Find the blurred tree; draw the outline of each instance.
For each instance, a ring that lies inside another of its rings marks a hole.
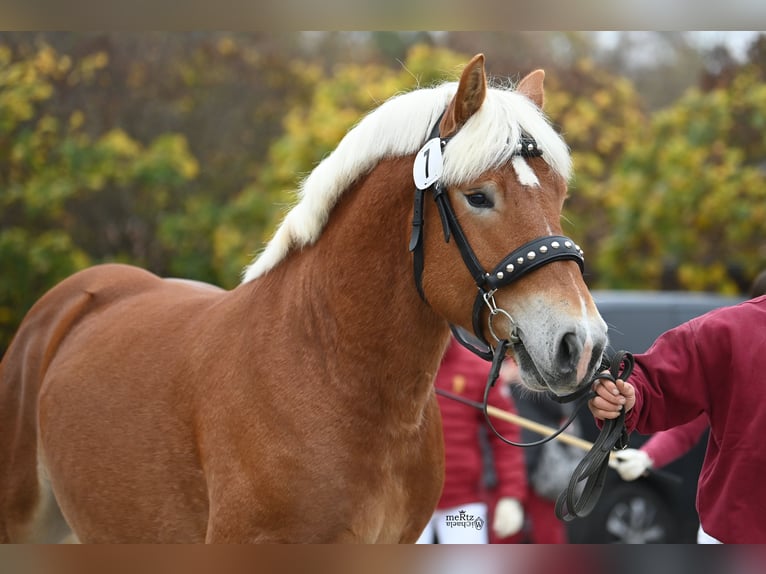
[[[610,182],[615,165],[622,156],[628,142],[641,139],[646,130],[647,117],[643,110],[643,104],[632,83],[626,78],[610,74],[589,59],[581,59],[568,68],[557,69],[547,76],[545,111],[571,148],[574,170],[569,196],[564,207],[562,224],[565,232],[576,239],[586,254],[586,280],[590,286],[599,283],[600,273],[597,256],[603,239],[612,233],[609,206],[619,202],[620,198],[614,191]]]
[[[146,147],[166,133],[184,134],[190,152],[200,165],[196,175],[185,186],[163,197],[163,212],[152,214],[148,203],[136,211],[129,195],[112,194],[109,206],[94,207],[91,200],[70,205],[88,219],[93,239],[107,231],[95,227],[130,227],[131,232],[119,234],[125,242],[144,240],[157,256],[135,260],[158,274],[190,277],[231,287],[237,282],[230,274],[220,275],[215,255],[216,228],[221,209],[256,177],[264,162],[271,140],[281,133],[283,115],[288,108],[301,105],[309,97],[311,86],[303,83],[303,63],[294,57],[302,52],[301,38],[296,34],[199,32],[178,34],[147,32],[66,33],[4,34],[2,40],[17,51],[42,42],[78,61],[97,53],[104,63],[88,82],[72,80],[76,76],[51,80],[57,95],[39,104],[43,112],[60,119],[82,110],[82,131],[95,140],[114,129],[122,130]],[[104,241],[83,244],[85,251],[103,259]]]
[[[675,102],[689,88],[695,85],[704,67],[704,54],[692,44],[684,32],[676,31],[622,31],[612,33],[615,38],[611,46],[603,47],[594,54],[594,58],[600,65],[611,73],[629,79],[641,95],[647,109],[652,111],[661,109]]]
[[[45,290],[64,277],[90,263],[106,259],[132,261],[149,266],[161,256],[152,240],[151,222],[161,216],[173,191],[195,176],[198,168],[182,136],[169,134],[156,138],[146,147],[116,127],[95,139],[83,131],[84,113],[78,109],[65,118],[56,117],[45,110],[45,104],[56,97],[62,89],[95,80],[109,61],[101,51],[77,60],[58,53],[45,43],[34,48],[26,47],[16,54],[6,46],[0,46],[0,269],[0,348],[5,347],[23,314]],[[121,217],[114,214],[121,210],[128,215]]]
[[[726,88],[713,88],[706,92],[696,89],[691,90],[673,106],[652,117],[649,133],[632,139],[608,184],[621,201],[609,206],[615,226],[602,251],[600,261],[605,283],[613,287],[706,290],[734,293],[741,292],[760,270],[766,267],[766,245],[763,240],[763,230],[766,223],[766,152],[766,85],[763,80],[763,59],[755,49],[757,59],[739,68],[734,76],[727,73]]]
[[[230,235],[249,232],[250,221],[242,221],[241,228],[228,230],[218,224],[225,205],[258,176],[271,140],[281,132],[283,111],[306,100],[312,86],[302,83],[304,63],[293,57],[303,49],[298,34],[183,33],[0,33],[3,83],[0,87],[0,237],[3,291],[0,295],[0,350],[28,305],[55,282],[85,264],[116,260],[134,263],[162,275],[184,276],[233,287],[239,278],[218,255]],[[255,203],[264,212],[249,213],[255,237],[261,237],[259,226],[272,219],[273,207]]]
[[[592,36],[583,32],[558,31],[544,32],[519,32],[482,31],[478,32],[455,31],[446,33],[440,40],[441,45],[464,54],[484,53],[492,75],[503,78],[519,79],[528,72],[541,67],[549,74],[559,69],[567,68],[580,59],[592,56],[595,46]]]
[[[380,52],[381,58],[381,63],[388,61],[390,66],[405,59],[408,51],[415,43],[428,43],[430,38],[427,34],[410,32],[406,33],[390,31],[376,31],[371,33],[371,42],[375,49]]]
[[[300,36],[303,52],[299,57],[321,68],[325,75],[331,75],[337,64],[375,64],[392,69],[399,68],[410,48],[419,44],[434,45],[436,33],[425,31],[357,31],[353,32],[317,31],[315,32],[304,32]]]
[[[745,62],[739,62],[731,53],[728,47],[718,43],[708,50],[705,59],[705,67],[700,80],[700,87],[704,91],[730,87],[736,78],[739,72],[745,69],[761,78],[762,81],[766,81],[766,33],[761,32],[753,39],[747,51],[747,57]]]

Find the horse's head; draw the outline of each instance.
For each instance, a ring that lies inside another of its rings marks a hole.
[[[427,197],[434,193],[438,210],[428,198],[424,217],[423,236],[412,240],[417,278],[426,301],[452,323],[494,345],[497,339],[508,339],[526,385],[535,390],[549,390],[558,395],[567,395],[586,385],[600,361],[607,340],[606,325],[599,314],[581,275],[582,253],[576,243],[563,236],[560,221],[570,170],[570,159],[567,147],[542,114],[544,73],[540,69],[523,78],[514,91],[487,87],[483,55],[478,55],[465,67],[454,95],[431,136],[438,138],[438,146],[424,147],[415,160],[414,174],[417,185]],[[422,254],[418,254],[417,242],[422,241]],[[422,271],[418,271],[418,257],[422,258]]]

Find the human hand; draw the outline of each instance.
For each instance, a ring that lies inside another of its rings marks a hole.
[[[617,452],[613,456],[611,466],[617,471],[622,479],[626,481],[632,481],[647,473],[645,472],[653,466],[653,461],[644,450],[628,448]]]
[[[602,419],[613,419],[618,417],[623,407],[627,413],[635,404],[635,390],[632,385],[618,378],[615,382],[607,379],[599,379],[594,383],[593,388],[598,395],[588,402],[589,409],[595,418]]]
[[[500,538],[504,538],[515,534],[520,531],[523,525],[524,517],[523,507],[517,499],[510,497],[505,497],[500,499],[495,507],[493,525],[492,527],[495,534]]]

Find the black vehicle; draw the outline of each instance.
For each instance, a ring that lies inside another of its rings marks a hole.
[[[707,431],[695,447],[682,457],[662,469],[681,480],[670,480],[659,473],[646,476],[631,482],[623,481],[615,470],[610,470],[601,498],[589,516],[568,522],[568,535],[570,543],[695,543],[699,523],[695,507],[697,482],[707,443]],[[710,294],[681,292],[607,291],[592,291],[593,297],[609,329],[611,353],[623,349],[637,354],[646,351],[659,334],[688,320],[716,308],[739,303],[743,299]],[[588,410],[583,408],[579,416],[583,438],[594,442],[599,432]],[[638,448],[650,437],[633,432],[629,447]]]

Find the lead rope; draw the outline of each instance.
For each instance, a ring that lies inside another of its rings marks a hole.
[[[587,516],[594,508],[603,490],[606,478],[610,454],[613,449],[625,449],[628,445],[628,434],[625,427],[625,412],[624,407],[617,418],[605,420],[600,433],[593,446],[574,470],[567,487],[559,496],[556,502],[555,511],[557,517],[565,521]],[[592,380],[605,379],[613,381],[619,378],[626,381],[632,372],[634,365],[633,355],[626,351],[618,351],[613,358],[608,372],[598,372]],[[579,496],[578,491],[581,481],[585,481]],[[591,396],[596,396],[593,391]]]
[[[575,469],[570,479],[568,486],[559,496],[556,502],[555,510],[557,518],[567,521],[586,516],[593,510],[603,490],[607,472],[610,454],[613,449],[625,449],[628,445],[628,434],[625,427],[625,413],[623,409],[617,418],[605,420],[599,435],[592,447]],[[634,363],[633,355],[626,351],[618,351],[612,359],[610,367],[603,362],[598,372],[594,375],[586,392],[580,391],[568,397],[557,398],[558,402],[577,401],[571,415],[556,432],[540,440],[527,443],[516,443],[505,438],[494,426],[488,412],[488,404],[489,392],[497,380],[507,349],[510,343],[507,339],[501,339],[495,348],[481,408],[488,426],[501,441],[512,446],[523,447],[539,446],[557,437],[573,422],[582,406],[597,394],[592,389],[592,383],[600,379],[614,380],[618,379],[627,380],[633,369]],[[608,367],[608,372],[601,372]],[[579,484],[584,480],[584,486]]]

